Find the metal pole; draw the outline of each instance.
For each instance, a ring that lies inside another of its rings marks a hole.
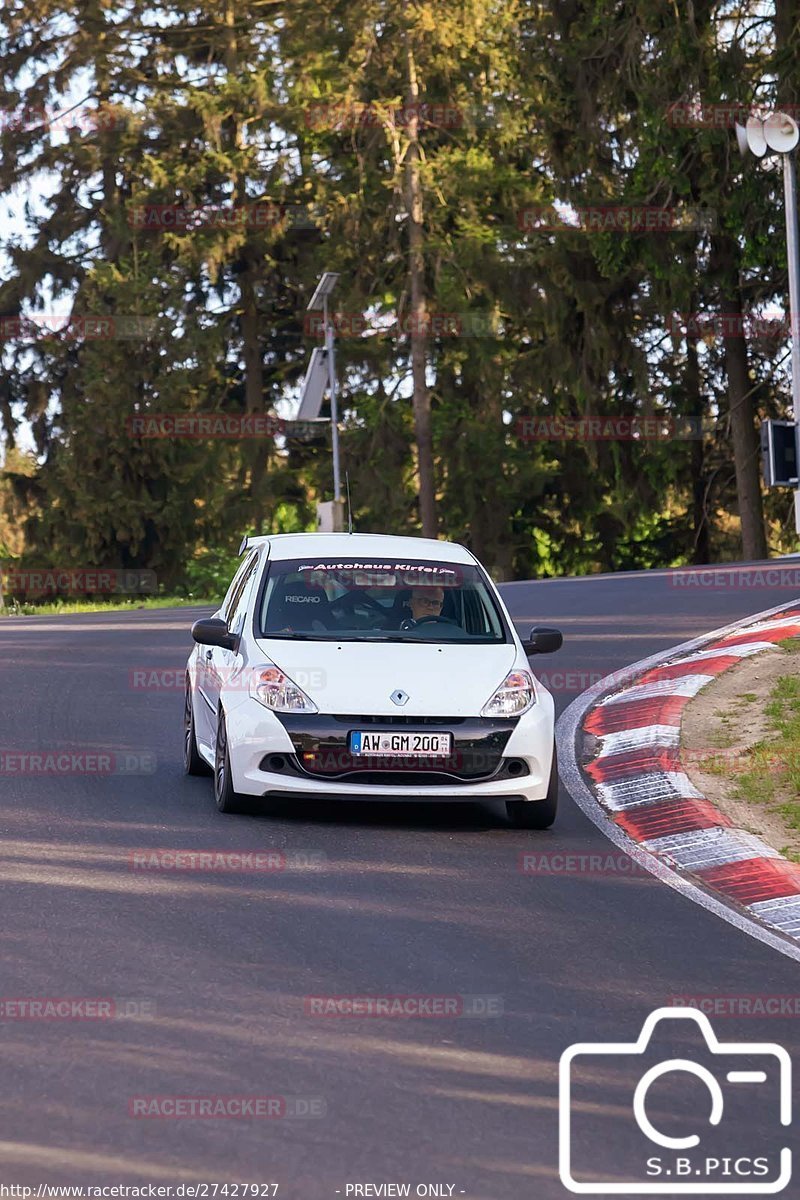
[[[333,323],[329,320],[328,305],[328,297],[324,296],[323,303],[327,360],[328,366],[328,376],[331,411],[331,425],[332,447],[334,482],[334,501],[341,501],[341,496],[338,427],[338,417],[336,383],[334,352],[334,342]]]
[[[798,221],[797,188],[795,154],[791,151],[783,154],[786,229],[790,316],[792,417],[793,422],[800,420],[800,242],[798,238]],[[800,486],[794,491],[796,532],[800,534]]]

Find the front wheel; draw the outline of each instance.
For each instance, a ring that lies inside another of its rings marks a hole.
[[[241,797],[234,791],[232,777],[225,719],[224,714],[220,706],[219,713],[215,755],[214,788],[216,805],[219,812],[224,813],[235,813],[241,811]]]
[[[532,829],[548,829],[553,823],[557,815],[559,783],[556,748],[554,743],[550,777],[546,797],[542,800],[534,801],[511,800],[506,802],[506,811],[509,820],[515,828]]]
[[[190,681],[187,677],[185,692],[183,761],[185,774],[192,776],[206,776],[211,773],[208,765],[200,755],[197,745],[191,689]]]

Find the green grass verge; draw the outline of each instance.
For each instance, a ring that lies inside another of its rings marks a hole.
[[[0,610],[0,617],[39,615],[64,615],[84,613],[128,611],[191,606],[207,606],[218,607],[221,598],[165,596],[157,597],[140,597],[116,600],[80,601],[59,600],[38,604],[29,603],[21,604],[7,603]]]
[[[764,709],[769,732],[761,741],[737,754],[735,764],[722,755],[709,757],[700,765],[711,774],[729,776],[733,785],[732,795],[751,804],[768,806],[783,818],[790,830],[800,830],[800,675],[781,675],[775,681]],[[730,718],[719,710],[721,726],[711,744],[723,747],[729,739],[726,725]],[[793,654],[800,652],[800,639],[793,638],[779,643],[783,650]],[[793,861],[800,861],[800,854],[785,847],[782,852]],[[751,692],[741,698],[749,702],[756,697]]]

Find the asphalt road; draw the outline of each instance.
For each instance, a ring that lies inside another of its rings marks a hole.
[[[132,671],[182,669],[196,609],[0,621],[3,751],[99,750],[152,773],[49,777],[24,772],[0,775],[0,998],[105,998],[128,1003],[126,1020],[24,1020],[0,1015],[0,1184],[277,1183],[283,1200],[381,1193],[347,1191],[347,1184],[436,1184],[455,1197],[546,1200],[567,1194],[558,1178],[558,1060],[573,1041],[632,1041],[647,1014],[676,995],[800,995],[797,965],[647,876],[522,873],[522,851],[604,853],[614,849],[563,792],[558,823],[547,833],[513,831],[488,807],[342,804],[226,818],[215,813],[209,781],[181,776],[181,691],[133,688]],[[554,623],[565,631],[565,648],[539,665],[561,710],[599,675],[800,593],[731,577],[720,589],[658,572],[508,585],[503,591],[519,626]],[[592,1076],[579,1110],[586,1129],[575,1140],[601,1177],[621,1176],[635,1138],[627,1083],[602,1070]],[[266,874],[136,871],[130,867],[134,850],[156,849],[321,852],[322,867]],[[419,1018],[308,1016],[302,997],[311,995],[478,996],[502,1015]],[[304,1100],[317,1115],[272,1119],[140,1119],[129,1115],[134,1097],[259,1096]],[[734,1018],[717,1023],[719,1036],[800,1047],[798,1019]],[[735,1151],[753,1154],[775,1134],[776,1115],[752,1104],[729,1122]],[[666,1126],[708,1103],[691,1083],[667,1086],[654,1100]]]

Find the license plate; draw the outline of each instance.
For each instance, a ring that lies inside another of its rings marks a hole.
[[[397,732],[373,731],[368,732],[358,731],[350,734],[350,752],[354,755],[416,756],[420,757],[439,756],[449,756],[452,748],[452,734],[407,731],[401,733]]]

